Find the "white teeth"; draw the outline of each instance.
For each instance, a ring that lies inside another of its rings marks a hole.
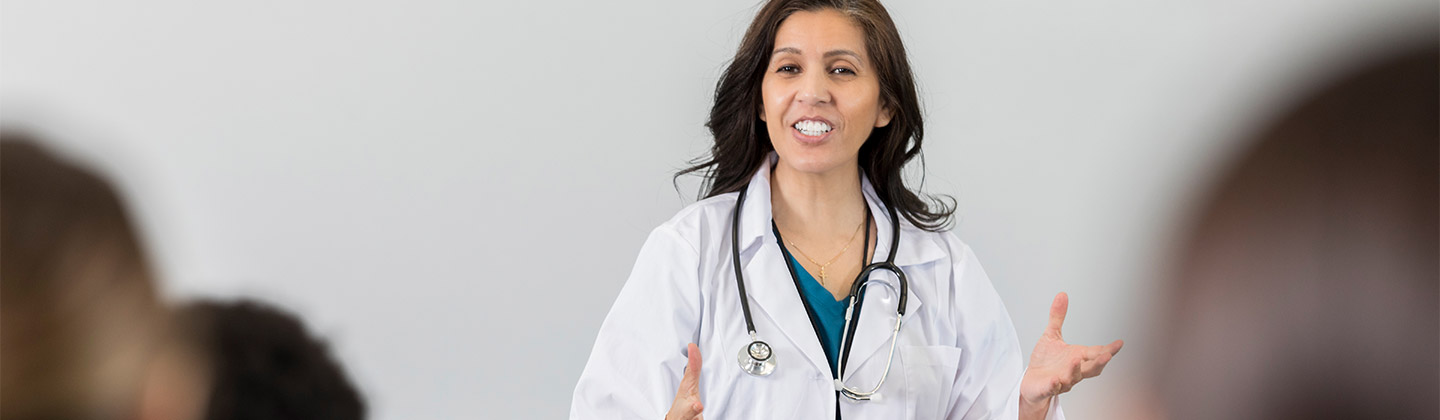
[[[808,136],[818,136],[831,131],[832,127],[828,124],[820,121],[808,120],[804,120],[796,123],[793,127]]]

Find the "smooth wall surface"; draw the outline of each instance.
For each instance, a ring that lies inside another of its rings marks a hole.
[[[563,418],[596,332],[649,230],[694,199],[696,180],[682,179],[676,192],[670,174],[709,147],[703,123],[716,79],[757,7],[753,1],[679,2],[254,1],[250,2],[11,0],[0,5],[0,110],[6,127],[29,127],[116,178],[137,210],[172,297],[257,295],[298,311],[332,343],[370,400],[373,418]],[[1433,0],[1211,1],[1100,0],[1084,2],[998,1],[888,1],[916,68],[927,113],[926,190],[958,199],[956,231],[976,250],[1016,322],[1026,354],[1044,327],[1050,298],[1063,289],[1073,296],[1065,337],[1088,345],[1126,338],[1127,348],[1099,380],[1087,381],[1063,400],[1071,418],[1113,418],[1146,369],[1150,317],[1164,310],[1158,274],[1191,199],[1248,133],[1294,91],[1435,22],[1438,6]]]

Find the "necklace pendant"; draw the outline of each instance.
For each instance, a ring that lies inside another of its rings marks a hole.
[[[822,283],[823,284],[826,280],[826,271],[824,266],[819,267],[819,278]]]

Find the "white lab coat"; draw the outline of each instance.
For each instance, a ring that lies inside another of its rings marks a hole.
[[[1006,309],[972,251],[951,232],[926,232],[901,218],[902,231],[895,263],[904,270],[909,281],[909,296],[893,364],[878,401],[853,402],[836,394],[826,357],[772,231],[769,180],[773,154],[750,181],[740,224],[740,253],[753,320],[759,337],[772,346],[777,368],[767,377],[751,376],[740,369],[737,359],[740,350],[751,341],[746,331],[731,262],[731,216],[738,193],[723,194],[692,204],[652,231],[601,329],[573,395],[570,419],[662,419],[671,406],[687,360],[687,343],[696,342],[703,355],[699,389],[706,419],[834,419],[837,404],[843,419],[1015,419],[1018,415],[1019,384],[1024,370],[1020,344]],[[847,385],[868,391],[885,369],[897,301],[895,292],[878,284],[868,288],[847,368]],[[891,220],[867,178],[862,189],[877,223],[877,260],[887,257],[891,242]],[[873,274],[874,281],[897,284],[892,273]],[[1056,400],[1046,418],[1063,419]]]

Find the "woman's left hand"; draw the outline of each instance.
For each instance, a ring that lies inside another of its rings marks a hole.
[[[1084,379],[1098,376],[1107,364],[1123,345],[1123,340],[1117,340],[1104,346],[1087,346],[1067,344],[1062,338],[1061,329],[1068,307],[1068,295],[1062,292],[1057,295],[1052,304],[1049,322],[1044,333],[1032,352],[1029,366],[1022,379],[1020,401],[1021,418],[1042,418],[1048,410],[1051,397],[1067,392]]]

